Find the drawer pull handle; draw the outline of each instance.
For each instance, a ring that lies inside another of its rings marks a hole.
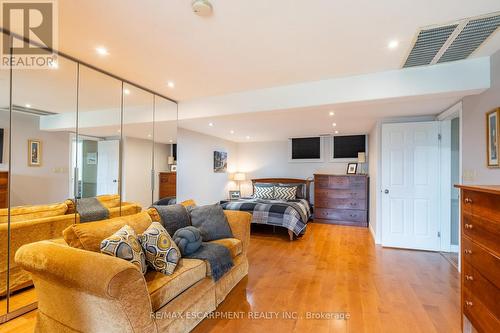
[[[473,225],[471,224],[465,224],[464,227],[466,229],[472,229],[473,227]]]
[[[466,254],[470,254],[468,255],[472,254],[472,250],[468,249],[465,249],[464,252]]]
[[[472,301],[467,301],[466,299],[465,304],[465,305],[470,307],[474,305],[473,304]]]
[[[472,203],[472,199],[470,198],[465,198],[465,200],[464,200],[466,204],[471,204]]]
[[[474,280],[473,276],[469,275],[465,275],[465,279],[469,281],[473,281]]]

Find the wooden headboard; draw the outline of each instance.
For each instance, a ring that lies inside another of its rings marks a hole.
[[[306,200],[310,202],[310,183],[313,181],[308,179],[285,178],[284,178],[261,178],[257,179],[252,179],[252,185],[256,183],[274,183],[279,184],[277,183],[290,184],[304,184],[306,188]],[[253,190],[253,186],[252,187],[252,192]]]

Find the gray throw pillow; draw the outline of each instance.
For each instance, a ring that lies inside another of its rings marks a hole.
[[[151,207],[155,208],[160,216],[162,226],[166,229],[170,236],[173,236],[176,231],[187,226],[191,225],[190,221],[190,217],[188,212],[185,207],[179,204],[173,205],[166,205],[168,206],[156,205]]]
[[[233,238],[232,232],[223,210],[219,203],[214,205],[198,206],[188,208],[191,218],[191,224],[200,230],[202,236],[202,240],[206,242],[209,241],[226,238]]]
[[[189,255],[197,251],[200,247],[202,243],[202,239],[200,230],[192,226],[188,226],[177,230],[173,236],[173,240],[177,245],[183,256]]]

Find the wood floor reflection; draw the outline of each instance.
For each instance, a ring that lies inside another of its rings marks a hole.
[[[272,228],[253,228],[249,253],[250,269],[248,277],[242,280],[218,308],[216,316],[240,315],[240,319],[228,318],[206,319],[195,328],[195,333],[216,332],[361,332],[460,332],[459,283],[458,271],[439,253],[385,249],[374,244],[368,229],[311,223],[305,236],[291,243],[286,232],[277,231],[273,233]],[[36,310],[0,326],[0,332],[33,332]],[[326,318],[335,315],[349,314],[349,319]],[[265,320],[265,315],[279,317]],[[322,318],[308,319],[308,315]]]

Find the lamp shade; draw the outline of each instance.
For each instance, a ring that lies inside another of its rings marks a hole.
[[[245,173],[235,173],[234,176],[234,180],[237,181],[243,181],[247,178],[246,177]]]
[[[359,152],[358,155],[358,163],[366,163],[366,153],[364,152]]]
[[[175,163],[174,158],[173,156],[168,156],[167,160],[167,164],[168,164],[170,165]]]

